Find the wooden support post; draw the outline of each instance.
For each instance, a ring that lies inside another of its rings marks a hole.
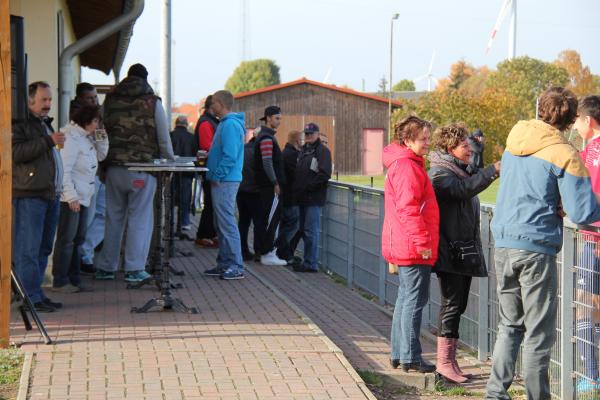
[[[11,288],[11,262],[12,234],[12,185],[11,104],[11,68],[9,0],[0,0],[0,348],[6,348],[9,344],[10,306]]]

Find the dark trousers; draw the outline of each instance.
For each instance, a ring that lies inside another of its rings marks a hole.
[[[87,219],[88,207],[81,206],[79,212],[73,212],[69,207],[68,202],[61,202],[59,219],[56,238],[53,255],[53,266],[52,270],[54,287],[61,287],[69,283],[73,285],[77,286],[81,283],[80,272],[80,260],[79,247],[84,242],[87,229]]]
[[[175,174],[172,183],[172,196],[173,206],[177,206],[178,208],[178,226],[185,226],[190,225],[190,209],[192,194],[192,189],[193,175],[184,174]]]
[[[204,202],[204,206],[202,211],[198,228],[196,236],[197,239],[211,239],[217,236],[216,231],[214,226],[213,213],[213,207],[210,182],[206,179],[202,179],[202,184],[203,196]]]
[[[261,210],[260,197],[259,193],[238,192],[237,197],[237,203],[239,215],[238,228],[240,232],[240,235],[242,254],[246,254],[250,253],[248,243],[248,234],[251,221],[253,224],[253,233],[254,239],[253,248],[255,255],[260,255],[261,249],[262,249],[261,238],[258,232],[258,227],[260,223]]]
[[[459,327],[461,315],[465,312],[468,302],[469,291],[472,279],[472,277],[464,275],[442,272],[437,272],[441,295],[441,303],[439,319],[439,330],[438,334],[440,337],[453,338],[459,338]]]
[[[273,187],[264,187],[259,189],[260,203],[261,209],[257,235],[260,239],[262,244],[262,251],[258,254],[263,255],[272,251],[274,247],[275,235],[280,220],[281,206],[280,201],[269,225],[269,215],[272,207],[274,196],[274,191]]]

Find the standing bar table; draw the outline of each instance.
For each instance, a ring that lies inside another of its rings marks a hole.
[[[172,287],[169,276],[171,268],[170,263],[171,252],[170,241],[172,241],[171,200],[171,181],[174,173],[207,171],[207,168],[195,166],[193,162],[186,160],[177,160],[169,162],[165,160],[155,160],[151,163],[130,163],[126,164],[129,170],[156,174],[158,197],[158,218],[155,218],[156,245],[154,250],[155,263],[160,269],[160,275],[155,277],[156,283],[160,290],[160,296],[151,299],[142,307],[132,307],[131,312],[144,313],[157,306],[161,310],[171,310],[195,314],[199,311],[194,307],[188,307],[179,299],[173,296],[171,292]]]

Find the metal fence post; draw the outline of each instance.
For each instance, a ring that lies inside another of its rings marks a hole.
[[[386,299],[386,289],[387,267],[386,262],[383,257],[381,250],[381,235],[380,240],[379,257],[378,286],[378,303],[381,305],[385,305]],[[383,228],[384,214],[385,208],[384,199],[384,195],[379,195],[379,226]]]
[[[564,233],[562,255],[563,261],[562,267],[560,270],[562,287],[561,292],[562,296],[560,306],[561,308],[560,313],[561,317],[560,326],[561,332],[560,339],[561,369],[560,373],[561,387],[561,399],[573,399],[573,393],[574,349],[573,342],[574,306],[573,297],[575,250],[575,232],[573,228],[564,226]]]
[[[354,188],[349,188],[348,193],[348,223],[347,221],[348,229],[348,240],[347,247],[348,245],[347,260],[347,286],[352,289],[353,285],[353,281],[354,251],[354,227],[355,223],[354,206]]]
[[[490,322],[489,313],[489,278],[480,278],[479,285],[478,312],[478,359],[482,361],[486,361],[490,353],[489,334],[489,326]],[[490,231],[489,227],[491,221],[489,212],[484,211],[480,211],[480,230],[482,245],[484,252],[484,258],[489,271],[491,263],[495,262],[490,255]]]
[[[328,212],[329,208],[327,200],[326,203],[322,210],[321,219],[321,266],[327,268],[325,269],[330,270],[328,248],[329,248],[328,243],[329,239],[328,234],[328,223],[329,219]],[[331,186],[329,186],[328,191],[336,190],[331,188]],[[329,198],[332,196],[328,195],[327,197]]]

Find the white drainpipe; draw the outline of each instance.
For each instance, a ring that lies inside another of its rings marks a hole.
[[[71,63],[73,58],[94,45],[122,29],[125,26],[138,18],[142,13],[144,6],[144,0],[133,0],[133,5],[129,11],[112,20],[98,29],[92,32],[65,48],[60,56],[59,63],[59,127],[64,126],[68,121],[69,104],[72,97],[72,77],[73,73]]]

